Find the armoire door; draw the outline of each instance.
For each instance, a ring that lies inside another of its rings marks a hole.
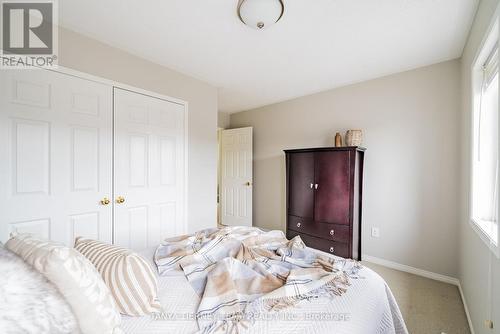
[[[350,225],[349,217],[350,207],[350,192],[351,188],[350,181],[350,151],[329,151],[327,152],[319,152],[315,153],[315,179],[316,189],[314,209],[314,218],[316,222],[323,222]]]
[[[288,186],[289,192],[289,203],[288,214],[299,217],[308,218],[313,219],[314,211],[314,172],[315,160],[314,153],[294,153],[289,155],[289,182]]]
[[[185,154],[184,123],[185,111],[183,105],[126,90],[114,88],[115,135],[114,148],[114,244],[133,249],[141,249],[156,246],[165,238],[181,234],[186,232],[184,213]]]
[[[112,186],[112,89],[108,86],[72,76],[41,69],[1,71],[0,86],[0,240],[5,242],[11,232],[31,233],[53,240],[72,245],[76,236],[82,236],[112,242],[112,205],[102,205],[100,200],[111,196]]]

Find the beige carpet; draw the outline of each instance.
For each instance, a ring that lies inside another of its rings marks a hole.
[[[468,323],[459,291],[456,286],[407,273],[366,262],[362,263],[372,269],[385,279],[392,291],[398,303],[410,334],[439,334],[443,333],[452,334],[470,334]]]

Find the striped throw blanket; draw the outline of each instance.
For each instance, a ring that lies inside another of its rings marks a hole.
[[[257,228],[247,227],[227,227],[222,229],[207,229],[194,234],[168,239],[159,246],[155,253],[155,259],[160,275],[180,267],[188,280],[201,299],[196,315],[201,333],[224,333],[239,332],[250,325],[261,312],[277,312],[286,308],[295,306],[298,302],[324,296],[328,297],[341,296],[349,286],[349,277],[356,278],[360,265],[350,260],[338,260],[306,248],[299,236],[289,241],[281,231],[265,232]]]

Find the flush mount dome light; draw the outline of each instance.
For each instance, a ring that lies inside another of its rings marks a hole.
[[[241,21],[252,28],[259,29],[264,29],[279,21],[283,15],[284,11],[284,5],[283,0],[239,0],[238,7],[238,15]]]

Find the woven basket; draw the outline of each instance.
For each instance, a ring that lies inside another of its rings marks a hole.
[[[363,134],[362,130],[348,130],[346,134],[346,139],[345,137],[346,145],[349,146],[361,146],[363,139]]]

